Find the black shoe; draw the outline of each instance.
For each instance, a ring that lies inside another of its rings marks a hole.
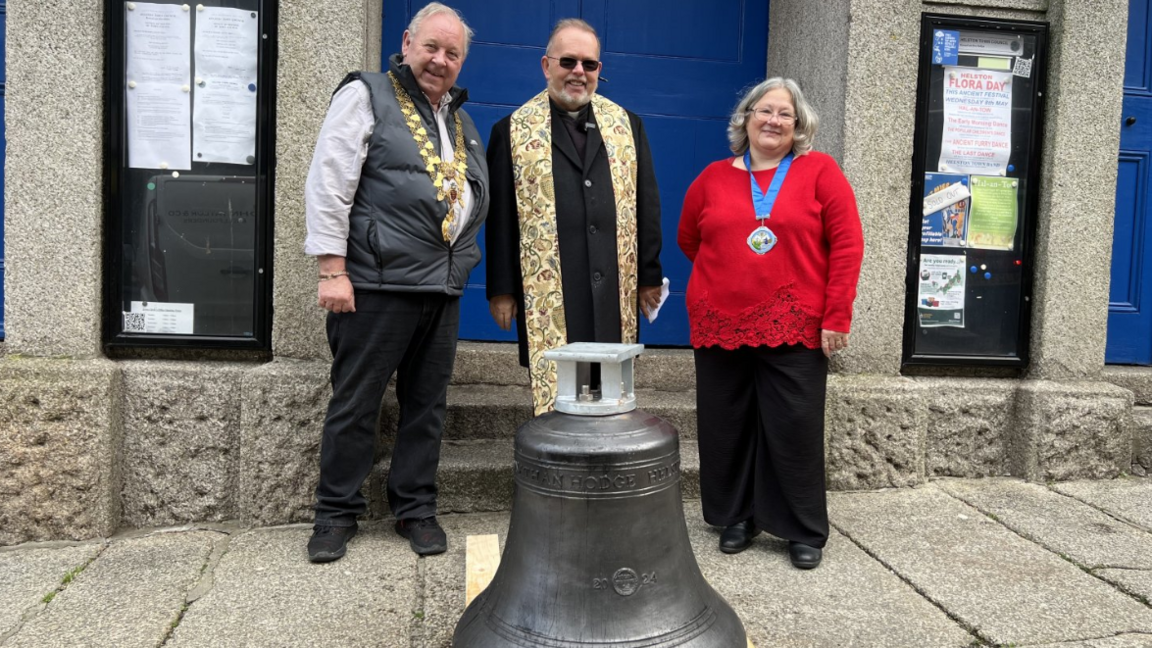
[[[433,516],[422,519],[404,519],[396,521],[395,530],[401,536],[409,539],[412,550],[419,555],[432,555],[445,552],[447,548],[446,534]]]
[[[307,546],[308,550],[309,560],[314,563],[332,562],[344,556],[346,552],[347,542],[356,535],[358,528],[355,523],[351,526],[342,526],[316,525]]]
[[[789,541],[789,556],[794,567],[801,569],[812,569],[818,566],[822,560],[822,549],[794,541]]]
[[[746,549],[751,545],[753,538],[760,534],[761,530],[756,528],[752,520],[748,520],[728,527],[721,533],[719,544],[720,550],[725,553],[732,554],[738,553]]]

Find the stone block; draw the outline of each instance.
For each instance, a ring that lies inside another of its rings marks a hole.
[[[1134,408],[1132,429],[1133,435],[1133,452],[1131,473],[1140,476],[1152,476],[1152,408],[1147,407]]]
[[[1009,475],[1009,467],[1007,447],[1015,407],[1014,392],[1018,381],[962,378],[921,378],[914,381],[924,389],[924,403],[927,409],[926,450],[926,472],[928,477],[981,477]]]
[[[529,386],[528,370],[519,364],[518,348],[515,343],[499,342],[471,342],[461,341],[458,345],[452,380],[452,385],[492,385]],[[695,375],[693,355],[691,349],[646,349],[635,362],[635,383],[638,389],[666,391],[690,391],[695,389]]]
[[[104,279],[106,197],[105,50],[105,3],[77,3],[64,0],[42,0],[35,2],[7,3],[5,15],[7,26],[5,104],[4,308],[8,352],[40,356],[92,357],[100,352],[102,298]]]
[[[10,356],[0,360],[0,545],[47,539],[85,539],[110,535],[120,522],[121,371],[114,363],[104,360],[32,359]]]
[[[302,253],[306,233],[303,191],[318,135],[332,95],[342,78],[351,71],[380,69],[380,0],[330,0],[323,2],[278,2],[279,55],[276,80],[275,223],[273,297],[273,346],[278,357],[312,360],[331,359],[324,330],[325,312],[317,307],[317,262]],[[400,43],[388,43],[385,51],[392,52]]]
[[[470,439],[513,438],[518,427],[532,418],[531,395],[527,386],[471,385],[451,385],[448,391],[444,438],[457,440]],[[394,389],[390,388],[383,397],[380,424],[382,440],[387,447],[393,445],[399,422],[399,407]]]
[[[124,373],[124,449],[123,520],[125,524],[136,527],[169,525],[195,521],[220,521],[237,517],[242,376],[252,365],[210,362],[203,363],[181,362],[127,361],[120,364]]]
[[[647,349],[635,360],[635,384],[637,388],[664,391],[685,391],[694,393],[696,386],[694,357],[691,349]]]
[[[520,366],[516,343],[490,343],[462,341],[458,344],[452,379],[452,385],[482,384],[491,385],[514,385],[527,386],[529,381],[527,368]]]
[[[1102,373],[1102,379],[1118,386],[1132,391],[1134,395],[1134,404],[1144,406],[1152,406],[1152,367],[1123,366],[1111,365],[1105,367]]]
[[[925,405],[926,389],[911,379],[858,375],[829,377],[825,424],[828,488],[834,490],[854,490],[917,485],[923,481],[925,437],[929,414]]]
[[[866,245],[853,316],[851,348],[834,360],[834,368],[850,373],[894,375],[900,370],[905,305],[908,232],[909,179],[913,173],[910,152],[914,145],[919,38],[922,4],[884,0],[843,0],[829,5],[840,5],[839,19],[847,22],[847,39],[836,48],[847,61],[833,66],[844,69],[843,154],[839,161],[854,189],[860,213]],[[834,28],[825,26],[820,32],[836,35]],[[824,83],[835,84],[834,76]],[[804,8],[813,3],[799,2]]]
[[[513,444],[507,441],[489,442],[450,441],[444,443],[441,454],[441,461],[437,477],[439,493],[437,504],[439,513],[465,513],[510,510],[513,494]]]
[[[312,520],[313,491],[317,485],[322,427],[331,393],[328,363],[279,360],[243,374],[240,440],[239,519],[258,525],[269,525]]]
[[[1096,479],[1113,477],[1130,468],[1132,455],[1132,394],[1127,390],[1103,382],[1063,382],[1031,380],[1022,382],[1018,390],[1016,432],[1010,444],[1014,475],[1037,481],[1060,481],[1085,478]]]
[[[1097,377],[1102,369],[1106,342],[1111,262],[1119,140],[1123,93],[1123,75],[1101,72],[1124,69],[1128,2],[1122,0],[1078,1],[1051,2],[1044,19],[1052,24],[1042,146],[1043,154],[1035,238],[1030,371],[1031,378],[1074,381]]]

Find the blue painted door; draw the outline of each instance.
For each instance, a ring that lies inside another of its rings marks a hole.
[[[598,92],[642,116],[649,137],[660,190],[663,218],[662,263],[673,292],[655,324],[642,323],[641,340],[647,344],[687,345],[688,329],[684,293],[691,267],[675,243],[682,198],[694,177],[711,161],[727,156],[726,121],[743,88],[764,78],[767,56],[768,2],[758,0],[457,0],[449,3],[461,12],[477,34],[458,83],[469,90],[468,111],[486,140],[493,124],[545,88],[540,62],[552,26],[561,18],[581,17],[600,33],[604,68]],[[485,296],[485,273],[483,263],[472,274],[462,302],[461,338],[477,340],[513,340],[514,334],[500,331],[490,317]],[[424,0],[384,0],[383,59],[400,50],[401,36],[412,14],[428,3]]]
[[[5,124],[5,113],[6,63],[6,3],[0,0],[0,193],[4,184],[4,161],[6,147]],[[5,338],[4,319],[4,285],[4,200],[0,196],[0,339]]]
[[[1108,363],[1152,365],[1152,256],[1152,227],[1148,224],[1152,139],[1152,42],[1149,38],[1151,16],[1150,0],[1130,0],[1120,151],[1119,156],[1106,357]]]

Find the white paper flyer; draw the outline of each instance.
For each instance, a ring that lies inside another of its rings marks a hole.
[[[190,170],[190,14],[179,5],[134,2],[126,12],[126,51],[125,84],[127,115],[128,165],[133,168]]]
[[[941,150],[937,171],[944,173],[994,175],[1005,176],[1011,150],[1012,115],[1012,72],[946,66],[943,89],[944,119]]]
[[[922,255],[920,261],[917,303],[920,326],[924,328],[937,327],[964,327],[965,296],[966,274],[965,276],[966,256],[962,255]]]
[[[195,64],[196,77],[193,122],[193,159],[197,162],[219,162],[233,164],[255,164],[258,43],[258,21],[256,12],[231,8],[205,7],[196,15]]]

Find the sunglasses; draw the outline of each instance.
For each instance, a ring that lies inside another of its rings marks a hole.
[[[580,63],[586,72],[596,72],[600,67],[602,62],[595,60],[580,60],[570,57],[555,57],[547,56],[547,58],[559,61],[559,65],[564,69],[571,70],[575,69],[576,65]]]

